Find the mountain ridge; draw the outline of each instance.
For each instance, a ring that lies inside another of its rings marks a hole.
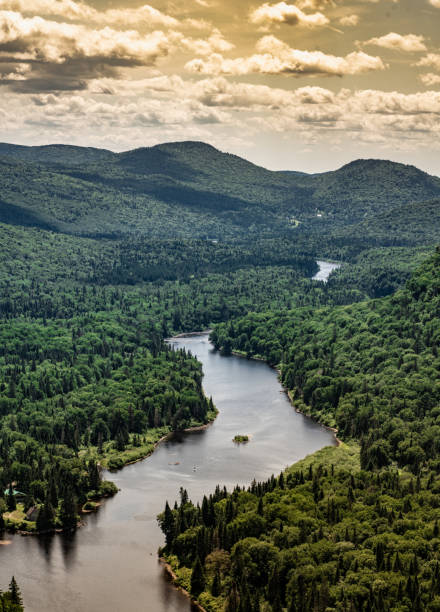
[[[277,172],[260,167],[245,159],[222,151],[202,141],[176,141],[114,154],[109,150],[65,145],[47,145],[36,147],[0,143],[0,218],[5,223],[48,228],[65,233],[99,236],[138,234],[157,237],[208,237],[223,240],[245,236],[250,232],[266,235],[288,234],[297,238],[308,232],[321,236],[350,231],[350,236],[357,225],[393,210],[402,210],[412,218],[414,209],[404,206],[440,199],[440,180],[415,167],[385,160],[363,159],[355,160],[337,170],[319,174],[306,174],[293,171]],[[422,231],[414,238],[415,244],[422,244],[429,220],[423,221],[423,215],[416,215]],[[408,229],[403,218],[400,230],[407,244]],[[434,230],[434,238],[440,240],[440,230]],[[396,236],[397,245],[401,237],[399,232]]]

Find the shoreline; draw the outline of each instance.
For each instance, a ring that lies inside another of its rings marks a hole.
[[[171,337],[165,339],[165,342],[170,342],[176,339],[181,339],[185,338],[198,337],[206,335],[209,335],[212,331],[212,329],[208,329],[206,330],[191,332],[184,332]]]
[[[122,470],[126,467],[148,459],[155,451],[159,445],[171,438],[173,435],[181,433],[194,433],[199,431],[203,431],[210,427],[214,422],[218,412],[217,412],[215,418],[205,424],[188,428],[181,430],[172,431],[166,434],[154,443],[154,447],[147,454],[132,461],[125,463],[121,468],[112,471],[105,468],[108,473],[115,473]],[[11,528],[6,528],[5,532],[14,535],[19,535],[27,537],[32,536],[38,536],[52,534],[60,534],[65,533],[63,529],[58,528],[42,531],[28,531],[19,529],[15,530]],[[95,509],[85,510],[80,510],[79,515],[80,519],[77,525],[77,529],[83,527],[85,523],[81,519],[81,517],[98,512],[102,504],[102,502],[110,497],[109,495],[98,498]]]
[[[291,396],[292,391],[283,386],[282,384],[284,393],[287,395],[291,405],[295,410],[298,414],[301,414],[314,422],[319,424],[322,427],[329,431],[333,432],[336,443],[336,447],[339,447],[343,445],[343,441],[337,437],[338,429],[326,425],[320,422],[313,419],[313,417],[302,411],[295,406],[293,398]]]
[[[260,357],[249,357],[237,351],[232,351],[231,355],[249,360],[261,362],[265,363],[269,367],[277,372],[279,377],[279,381],[282,387],[283,392],[286,394],[292,407],[298,413],[303,415],[327,430],[333,432],[336,443],[336,447],[340,447],[343,443],[337,436],[338,432],[338,429],[326,425],[316,420],[308,414],[303,412],[296,407],[293,399],[291,396],[291,390],[284,386],[280,379],[281,374],[281,370],[277,366],[273,366],[268,363],[264,358]]]
[[[163,557],[159,557],[159,562],[168,576],[171,580],[173,587],[181,592],[189,599],[193,607],[197,609],[200,612],[207,612],[207,610],[195,599],[192,596],[186,589],[177,584],[177,580],[178,578],[174,571],[172,567]]]
[[[108,473],[114,473],[121,470],[130,465],[133,465],[144,460],[149,458],[155,451],[159,445],[165,442],[173,436],[177,434],[186,433],[194,433],[199,431],[203,431],[209,428],[214,422],[216,417],[212,420],[205,424],[192,427],[180,430],[171,431],[163,436],[157,441],[155,442],[152,450],[147,454],[139,458],[126,463],[122,467],[112,471],[107,469]]]

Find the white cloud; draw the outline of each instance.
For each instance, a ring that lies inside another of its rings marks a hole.
[[[40,17],[25,17],[20,13],[9,11],[0,11],[0,52],[4,61],[10,64],[8,72],[13,73],[15,64],[29,63],[26,78],[18,77],[3,79],[3,83],[18,91],[80,90],[86,88],[86,82],[98,76],[115,76],[118,70],[140,66],[144,68],[154,66],[158,60],[178,51],[205,56],[230,51],[234,46],[225,39],[219,29],[214,29],[204,38],[191,38],[176,30],[155,30],[151,32],[142,33],[134,29],[124,30],[115,29],[109,26],[98,28],[82,24],[61,22]]]
[[[246,58],[226,59],[220,54],[212,54],[205,60],[199,58],[192,60],[186,64],[186,70],[193,73],[221,75],[221,74],[242,75],[255,73],[266,74],[284,74],[302,76],[326,75],[333,76],[355,75],[375,70],[384,70],[385,66],[380,58],[371,56],[359,51],[351,53],[344,57],[333,56],[319,51],[306,51],[291,48],[285,43],[273,36],[264,36],[257,44],[258,53]]]
[[[432,53],[428,53],[425,57],[421,58],[419,62],[417,62],[416,66],[421,67],[428,67],[433,68],[440,71],[440,54]]]
[[[157,58],[167,54],[172,44],[167,36],[159,30],[147,35],[142,35],[132,30],[124,31],[114,30],[108,27],[101,29],[90,29],[84,26],[45,20],[39,17],[25,18],[21,14],[9,11],[0,12],[0,50],[4,55],[42,62],[63,63],[70,58],[97,58],[104,62],[111,60],[116,63],[130,62],[150,64],[155,62]]]
[[[424,42],[424,36],[412,34],[402,35],[392,32],[381,37],[372,38],[363,43],[365,45],[373,45],[388,49],[391,49],[406,52],[422,52],[428,50]]]
[[[233,49],[234,45],[225,39],[221,32],[216,27],[206,39],[198,39],[182,37],[180,41],[180,45],[187,50],[198,55],[209,55],[213,53],[224,53]]]
[[[280,2],[276,4],[265,3],[250,13],[250,20],[253,24],[264,27],[268,27],[272,25],[288,24],[289,25],[298,25],[310,27],[324,26],[329,23],[329,19],[323,14],[319,12],[307,14],[302,11],[298,6],[289,4],[285,2]]]
[[[81,2],[76,2],[72,0],[0,0],[0,9],[20,12],[27,15],[50,16],[55,16],[70,20],[92,22],[101,26],[106,25],[122,25],[126,28],[132,26],[141,27],[145,25],[152,27],[166,27],[175,28],[180,24],[177,20],[148,5],[144,5],[136,8],[110,9],[103,11],[98,11],[93,7]]]
[[[432,73],[427,73],[419,76],[420,80],[422,81],[425,86],[430,87],[440,85],[440,75]]]
[[[342,17],[339,21],[339,22],[342,26],[351,27],[357,26],[361,18],[356,14],[353,14]]]

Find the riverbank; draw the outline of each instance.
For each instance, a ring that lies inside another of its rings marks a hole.
[[[170,579],[172,583],[174,588],[178,590],[190,600],[192,607],[200,612],[208,612],[197,600],[193,598],[189,591],[180,584],[179,583],[180,579],[174,570],[171,564],[163,557],[159,557],[159,561],[167,575]]]
[[[287,388],[281,381],[281,370],[276,366],[271,366],[263,357],[259,356],[249,356],[245,353],[241,351],[236,350],[231,352],[232,355],[238,357],[243,358],[254,361],[264,362],[269,367],[277,371],[279,378],[280,383],[285,394],[288,396],[290,403],[297,413],[301,414],[310,419],[322,427],[333,433],[336,442],[336,446],[340,446],[344,443],[337,437],[338,429],[324,424],[319,421],[316,421],[313,416],[304,411],[300,410],[296,404],[294,399],[292,396],[292,391]]]
[[[30,612],[67,610],[71,612],[121,610],[136,612],[144,608],[147,597],[148,607],[157,612],[191,612],[191,602],[187,595],[175,588],[158,562],[157,550],[165,543],[156,518],[164,510],[166,499],[172,508],[182,487],[195,502],[201,502],[205,494],[213,492],[219,483],[231,491],[238,484],[246,487],[255,479],[262,482],[320,448],[334,444],[332,434],[294,411],[282,390],[273,370],[265,365],[244,359],[224,358],[207,343],[206,335],[175,341],[175,347],[193,353],[203,365],[203,388],[207,397],[212,397],[220,414],[213,427],[204,425],[205,432],[183,433],[164,443],[159,443],[147,461],[139,461],[111,474],[105,472],[104,476],[114,482],[121,491],[113,498],[105,502],[97,513],[83,518],[84,525],[72,535],[44,539],[4,535],[12,543],[1,547],[2,561],[18,579]],[[231,442],[235,434],[254,434],[251,444],[239,446]],[[209,611],[211,594],[207,593],[198,598],[202,607]],[[165,431],[156,439],[155,444],[169,432]]]
[[[303,411],[298,408],[292,395],[292,391],[288,389],[282,384],[284,391],[287,395],[292,406],[298,414],[302,414],[308,418],[316,422],[322,427],[333,433],[336,441],[336,446],[340,446],[344,443],[337,437],[338,429],[324,424],[320,422],[315,420],[311,415]]]
[[[197,425],[182,430],[176,431],[169,430],[164,433],[164,428],[159,428],[149,434],[150,438],[148,444],[128,449],[118,454],[110,454],[99,461],[100,466],[107,469],[111,472],[116,472],[126,467],[147,459],[152,455],[159,445],[171,439],[175,434],[196,432],[205,430],[212,425],[218,413],[217,409],[208,413],[208,423]],[[7,512],[3,513],[3,517],[5,524],[5,531],[12,534],[18,534],[24,536],[28,536],[63,533],[63,529],[56,527],[50,530],[38,531],[36,527],[36,521],[27,520],[23,505],[21,503],[15,512]],[[93,498],[87,501],[81,509],[79,513],[80,520],[77,525],[77,529],[83,527],[84,523],[81,519],[81,517],[98,512],[102,501],[111,497],[119,492],[116,487],[110,490],[110,485],[114,486],[111,480],[106,480],[102,482],[108,483],[107,487],[109,491]],[[118,460],[116,467],[109,467],[108,462],[116,456]]]
[[[208,335],[211,333],[212,329],[208,329],[203,331],[188,332],[184,332],[182,333],[166,339],[165,342],[170,342],[176,339],[188,338],[201,336]]]

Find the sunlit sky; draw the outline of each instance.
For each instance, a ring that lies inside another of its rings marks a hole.
[[[102,147],[118,151],[175,140],[201,140],[272,169],[285,169],[315,172],[336,168],[355,158],[377,157],[413,164],[440,176],[440,0],[304,0],[273,2],[238,0],[152,0],[150,5],[134,0],[91,0],[87,3],[73,0],[0,0],[0,141],[26,144],[64,143]]]

